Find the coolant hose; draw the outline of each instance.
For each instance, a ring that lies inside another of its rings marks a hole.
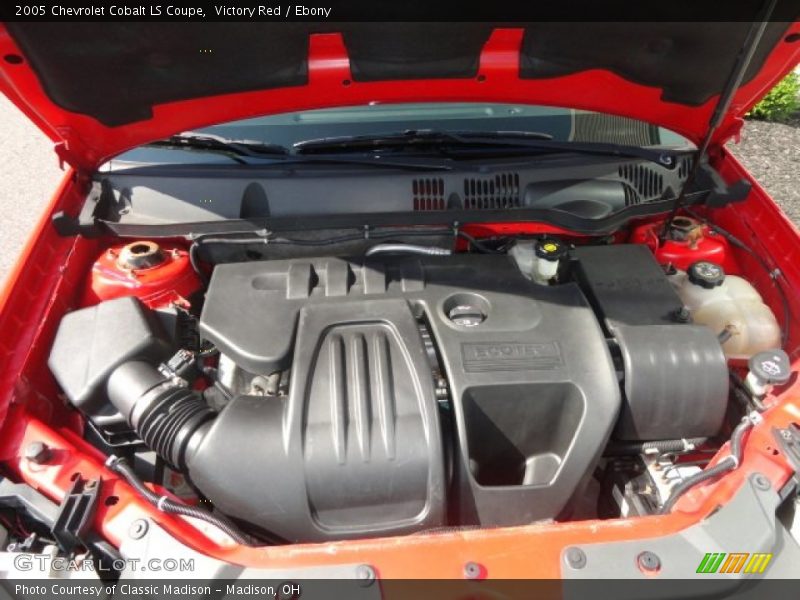
[[[752,419],[747,415],[734,430],[730,442],[730,455],[725,457],[715,465],[687,478],[673,489],[670,496],[660,510],[660,514],[666,514],[670,512],[681,496],[697,485],[735,469],[739,466],[742,456],[742,444],[744,435],[753,425]]]
[[[183,504],[175,501],[165,496],[160,496],[147,487],[137,476],[131,467],[121,458],[111,455],[106,462],[107,467],[124,478],[134,489],[159,510],[165,513],[185,516],[202,520],[213,525],[222,531],[238,543],[243,545],[254,546],[253,542],[246,537],[231,523],[227,520],[198,507]]]

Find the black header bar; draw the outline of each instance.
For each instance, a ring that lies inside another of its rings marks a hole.
[[[753,21],[759,13],[765,0],[670,0],[666,2],[635,0],[496,0],[478,3],[461,0],[310,0],[297,4],[276,0],[196,0],[150,3],[145,0],[113,2],[63,0],[63,1],[12,0],[0,3],[0,20],[7,21],[74,22],[83,21],[268,22],[381,22],[494,22],[511,24],[520,22],[635,21],[666,22],[690,22]],[[771,21],[793,21],[800,18],[800,2],[796,0],[778,0]]]

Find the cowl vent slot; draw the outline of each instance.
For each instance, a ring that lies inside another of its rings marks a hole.
[[[464,180],[464,204],[466,209],[490,209],[514,208],[521,207],[519,177],[519,173],[500,173],[488,178],[468,178]]]
[[[635,190],[631,186],[627,184],[623,184],[624,197],[625,201],[625,206],[630,206],[639,204],[640,200],[639,196]]]
[[[629,182],[636,190],[642,200],[647,201],[657,199],[662,196],[664,188],[663,176],[651,169],[643,165],[627,163],[619,166],[618,175]]]
[[[416,211],[431,211],[444,210],[446,206],[444,191],[445,187],[443,178],[421,178],[419,179],[414,179],[412,183],[413,201],[413,209]]]

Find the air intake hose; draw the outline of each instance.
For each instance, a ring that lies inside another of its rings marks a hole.
[[[116,368],[109,378],[107,386],[108,397],[117,410],[125,417],[147,446],[178,470],[186,469],[185,457],[189,448],[198,445],[205,427],[216,415],[199,393],[174,380],[166,378],[153,365],[140,361],[129,361]]]

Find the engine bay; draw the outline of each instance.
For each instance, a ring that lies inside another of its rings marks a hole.
[[[596,596],[598,578],[654,584],[663,596],[665,579],[705,579],[718,594],[751,578],[794,576],[800,555],[797,526],[800,461],[800,232],[731,148],[760,100],[797,63],[800,27],[772,1],[731,23],[559,23],[335,24],[271,28],[231,23],[225,36],[197,27],[182,37],[173,23],[53,27],[10,22],[4,29],[4,94],[50,138],[64,174],[0,296],[0,563],[7,578],[99,579],[106,593],[157,594],[146,579],[196,578],[212,585],[169,587],[170,593],[213,596],[229,578],[284,582],[280,587],[226,586],[225,592],[287,597],[316,594],[306,583],[350,580],[357,595],[407,596],[393,584],[400,579],[463,581],[455,595],[515,595],[487,585],[537,579],[565,590],[579,579]],[[22,183],[8,192],[22,202],[35,188]]]
[[[107,466],[149,493],[159,509],[202,518],[247,544],[314,542],[418,533],[428,531],[656,514],[673,501],[672,492],[701,469],[748,409],[758,387],[780,384],[782,375],[757,375],[757,362],[781,360],[781,331],[777,319],[748,281],[724,271],[733,265],[728,240],[698,220],[675,218],[668,242],[656,248],[651,239],[662,222],[641,225],[625,241],[546,235],[477,237],[426,230],[407,237],[398,231],[362,241],[356,253],[350,241],[300,248],[295,256],[280,244],[275,258],[251,251],[259,242],[211,239],[199,249],[141,240],[109,248],[95,261],[80,308],[63,316],[48,363],[65,396],[86,420],[85,438],[108,457]],[[751,360],[746,379],[731,369]]]

